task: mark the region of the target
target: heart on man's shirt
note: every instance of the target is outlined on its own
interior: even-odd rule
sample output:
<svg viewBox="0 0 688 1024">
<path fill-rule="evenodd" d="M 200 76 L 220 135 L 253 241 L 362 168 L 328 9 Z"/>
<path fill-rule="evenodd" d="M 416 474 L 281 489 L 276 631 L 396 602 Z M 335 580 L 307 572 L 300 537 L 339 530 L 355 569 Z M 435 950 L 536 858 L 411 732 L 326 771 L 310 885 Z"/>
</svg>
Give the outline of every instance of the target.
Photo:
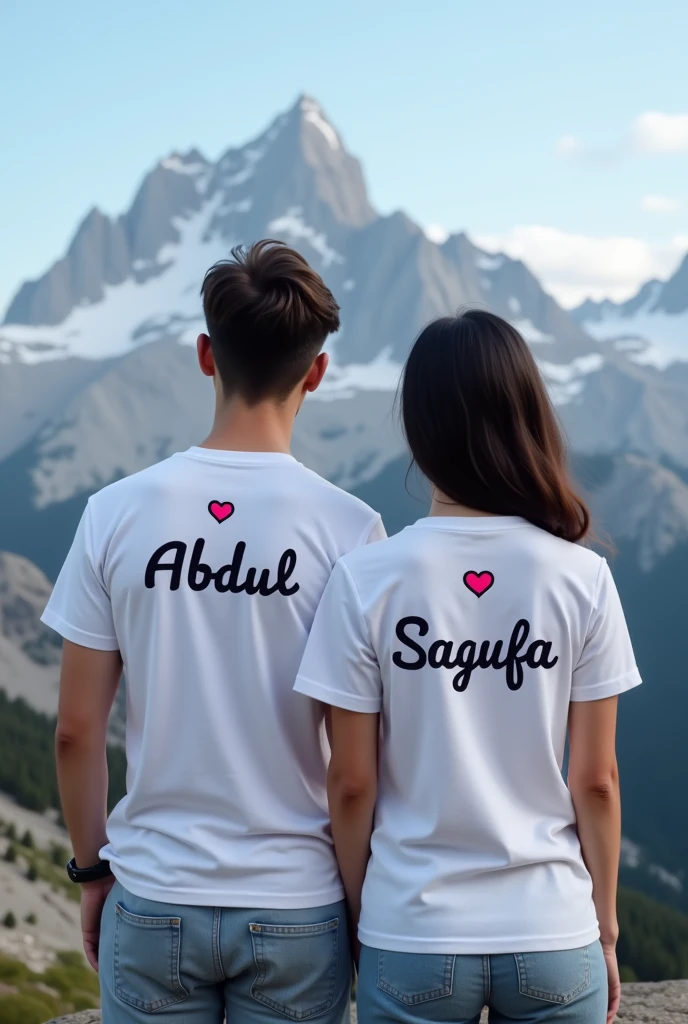
<svg viewBox="0 0 688 1024">
<path fill-rule="evenodd" d="M 208 506 L 208 510 L 211 515 L 218 523 L 222 523 L 231 517 L 235 510 L 235 506 L 230 502 L 221 502 L 213 499 Z"/>
</svg>

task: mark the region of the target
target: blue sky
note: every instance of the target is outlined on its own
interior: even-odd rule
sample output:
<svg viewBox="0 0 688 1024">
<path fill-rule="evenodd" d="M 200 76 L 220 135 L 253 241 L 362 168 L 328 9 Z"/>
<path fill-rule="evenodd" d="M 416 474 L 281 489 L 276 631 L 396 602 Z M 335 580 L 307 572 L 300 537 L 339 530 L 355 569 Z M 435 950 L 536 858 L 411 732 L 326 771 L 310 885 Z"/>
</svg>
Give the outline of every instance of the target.
<svg viewBox="0 0 688 1024">
<path fill-rule="evenodd" d="M 351 150 L 363 160 L 373 202 L 383 213 L 401 207 L 423 225 L 466 230 L 479 240 L 525 258 L 563 301 L 570 303 L 588 293 L 624 296 L 649 275 L 668 274 L 688 245 L 688 77 L 685 60 L 688 5 L 674 0 L 582 0 L 566 5 L 545 0 L 428 0 L 424 3 L 370 0 L 243 0 L 118 0 L 105 6 L 76 0 L 2 0 L 0 7 L 0 309 L 23 279 L 39 274 L 62 253 L 80 219 L 94 203 L 113 215 L 127 207 L 144 171 L 169 151 L 198 145 L 210 158 L 255 134 L 304 89 L 318 99 Z"/>
</svg>

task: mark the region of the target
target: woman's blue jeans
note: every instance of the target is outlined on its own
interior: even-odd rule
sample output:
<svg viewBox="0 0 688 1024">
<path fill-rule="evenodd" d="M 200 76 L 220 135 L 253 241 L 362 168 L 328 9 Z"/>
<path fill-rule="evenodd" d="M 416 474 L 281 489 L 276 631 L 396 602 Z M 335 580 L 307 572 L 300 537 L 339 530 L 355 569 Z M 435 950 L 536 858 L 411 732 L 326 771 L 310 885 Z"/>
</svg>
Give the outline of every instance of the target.
<svg viewBox="0 0 688 1024">
<path fill-rule="evenodd" d="M 428 1022 L 447 1024 L 478 1024 L 483 1006 L 490 1006 L 490 1024 L 540 1024 L 545 1021 L 560 1024 L 605 1024 L 608 1000 L 607 972 L 600 942 L 584 947 L 566 951 L 519 953 L 481 956 L 398 953 L 364 947 L 361 956 L 358 989 L 358 1024 L 424 1024 Z"/>
</svg>

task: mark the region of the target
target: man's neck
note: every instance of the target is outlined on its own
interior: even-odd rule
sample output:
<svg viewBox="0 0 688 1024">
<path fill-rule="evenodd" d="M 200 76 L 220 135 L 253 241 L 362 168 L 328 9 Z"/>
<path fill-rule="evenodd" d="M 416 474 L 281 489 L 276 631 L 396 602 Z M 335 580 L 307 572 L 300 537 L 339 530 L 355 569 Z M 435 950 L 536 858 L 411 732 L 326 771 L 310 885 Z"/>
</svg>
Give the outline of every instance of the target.
<svg viewBox="0 0 688 1024">
<path fill-rule="evenodd" d="M 279 404 L 273 401 L 265 401 L 250 407 L 239 398 L 217 403 L 213 426 L 209 435 L 199 447 L 218 450 L 289 453 L 294 416 L 289 403 Z"/>
</svg>

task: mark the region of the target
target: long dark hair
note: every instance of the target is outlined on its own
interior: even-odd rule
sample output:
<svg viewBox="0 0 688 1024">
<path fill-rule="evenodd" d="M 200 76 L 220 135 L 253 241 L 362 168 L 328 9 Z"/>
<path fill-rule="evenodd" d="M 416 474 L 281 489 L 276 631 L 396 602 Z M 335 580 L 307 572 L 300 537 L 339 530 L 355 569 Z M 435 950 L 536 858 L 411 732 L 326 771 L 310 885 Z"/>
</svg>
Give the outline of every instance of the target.
<svg viewBox="0 0 688 1024">
<path fill-rule="evenodd" d="M 574 542 L 583 538 L 591 527 L 588 508 L 572 487 L 567 465 L 566 448 L 559 424 L 534 358 L 520 333 L 504 319 L 485 311 L 469 310 L 455 317 L 440 318 L 427 326 L 419 335 L 405 365 L 401 387 L 401 408 L 404 430 L 414 460 L 427 479 L 450 500 L 479 511 L 502 515 L 518 515 L 555 535 Z"/>
</svg>

